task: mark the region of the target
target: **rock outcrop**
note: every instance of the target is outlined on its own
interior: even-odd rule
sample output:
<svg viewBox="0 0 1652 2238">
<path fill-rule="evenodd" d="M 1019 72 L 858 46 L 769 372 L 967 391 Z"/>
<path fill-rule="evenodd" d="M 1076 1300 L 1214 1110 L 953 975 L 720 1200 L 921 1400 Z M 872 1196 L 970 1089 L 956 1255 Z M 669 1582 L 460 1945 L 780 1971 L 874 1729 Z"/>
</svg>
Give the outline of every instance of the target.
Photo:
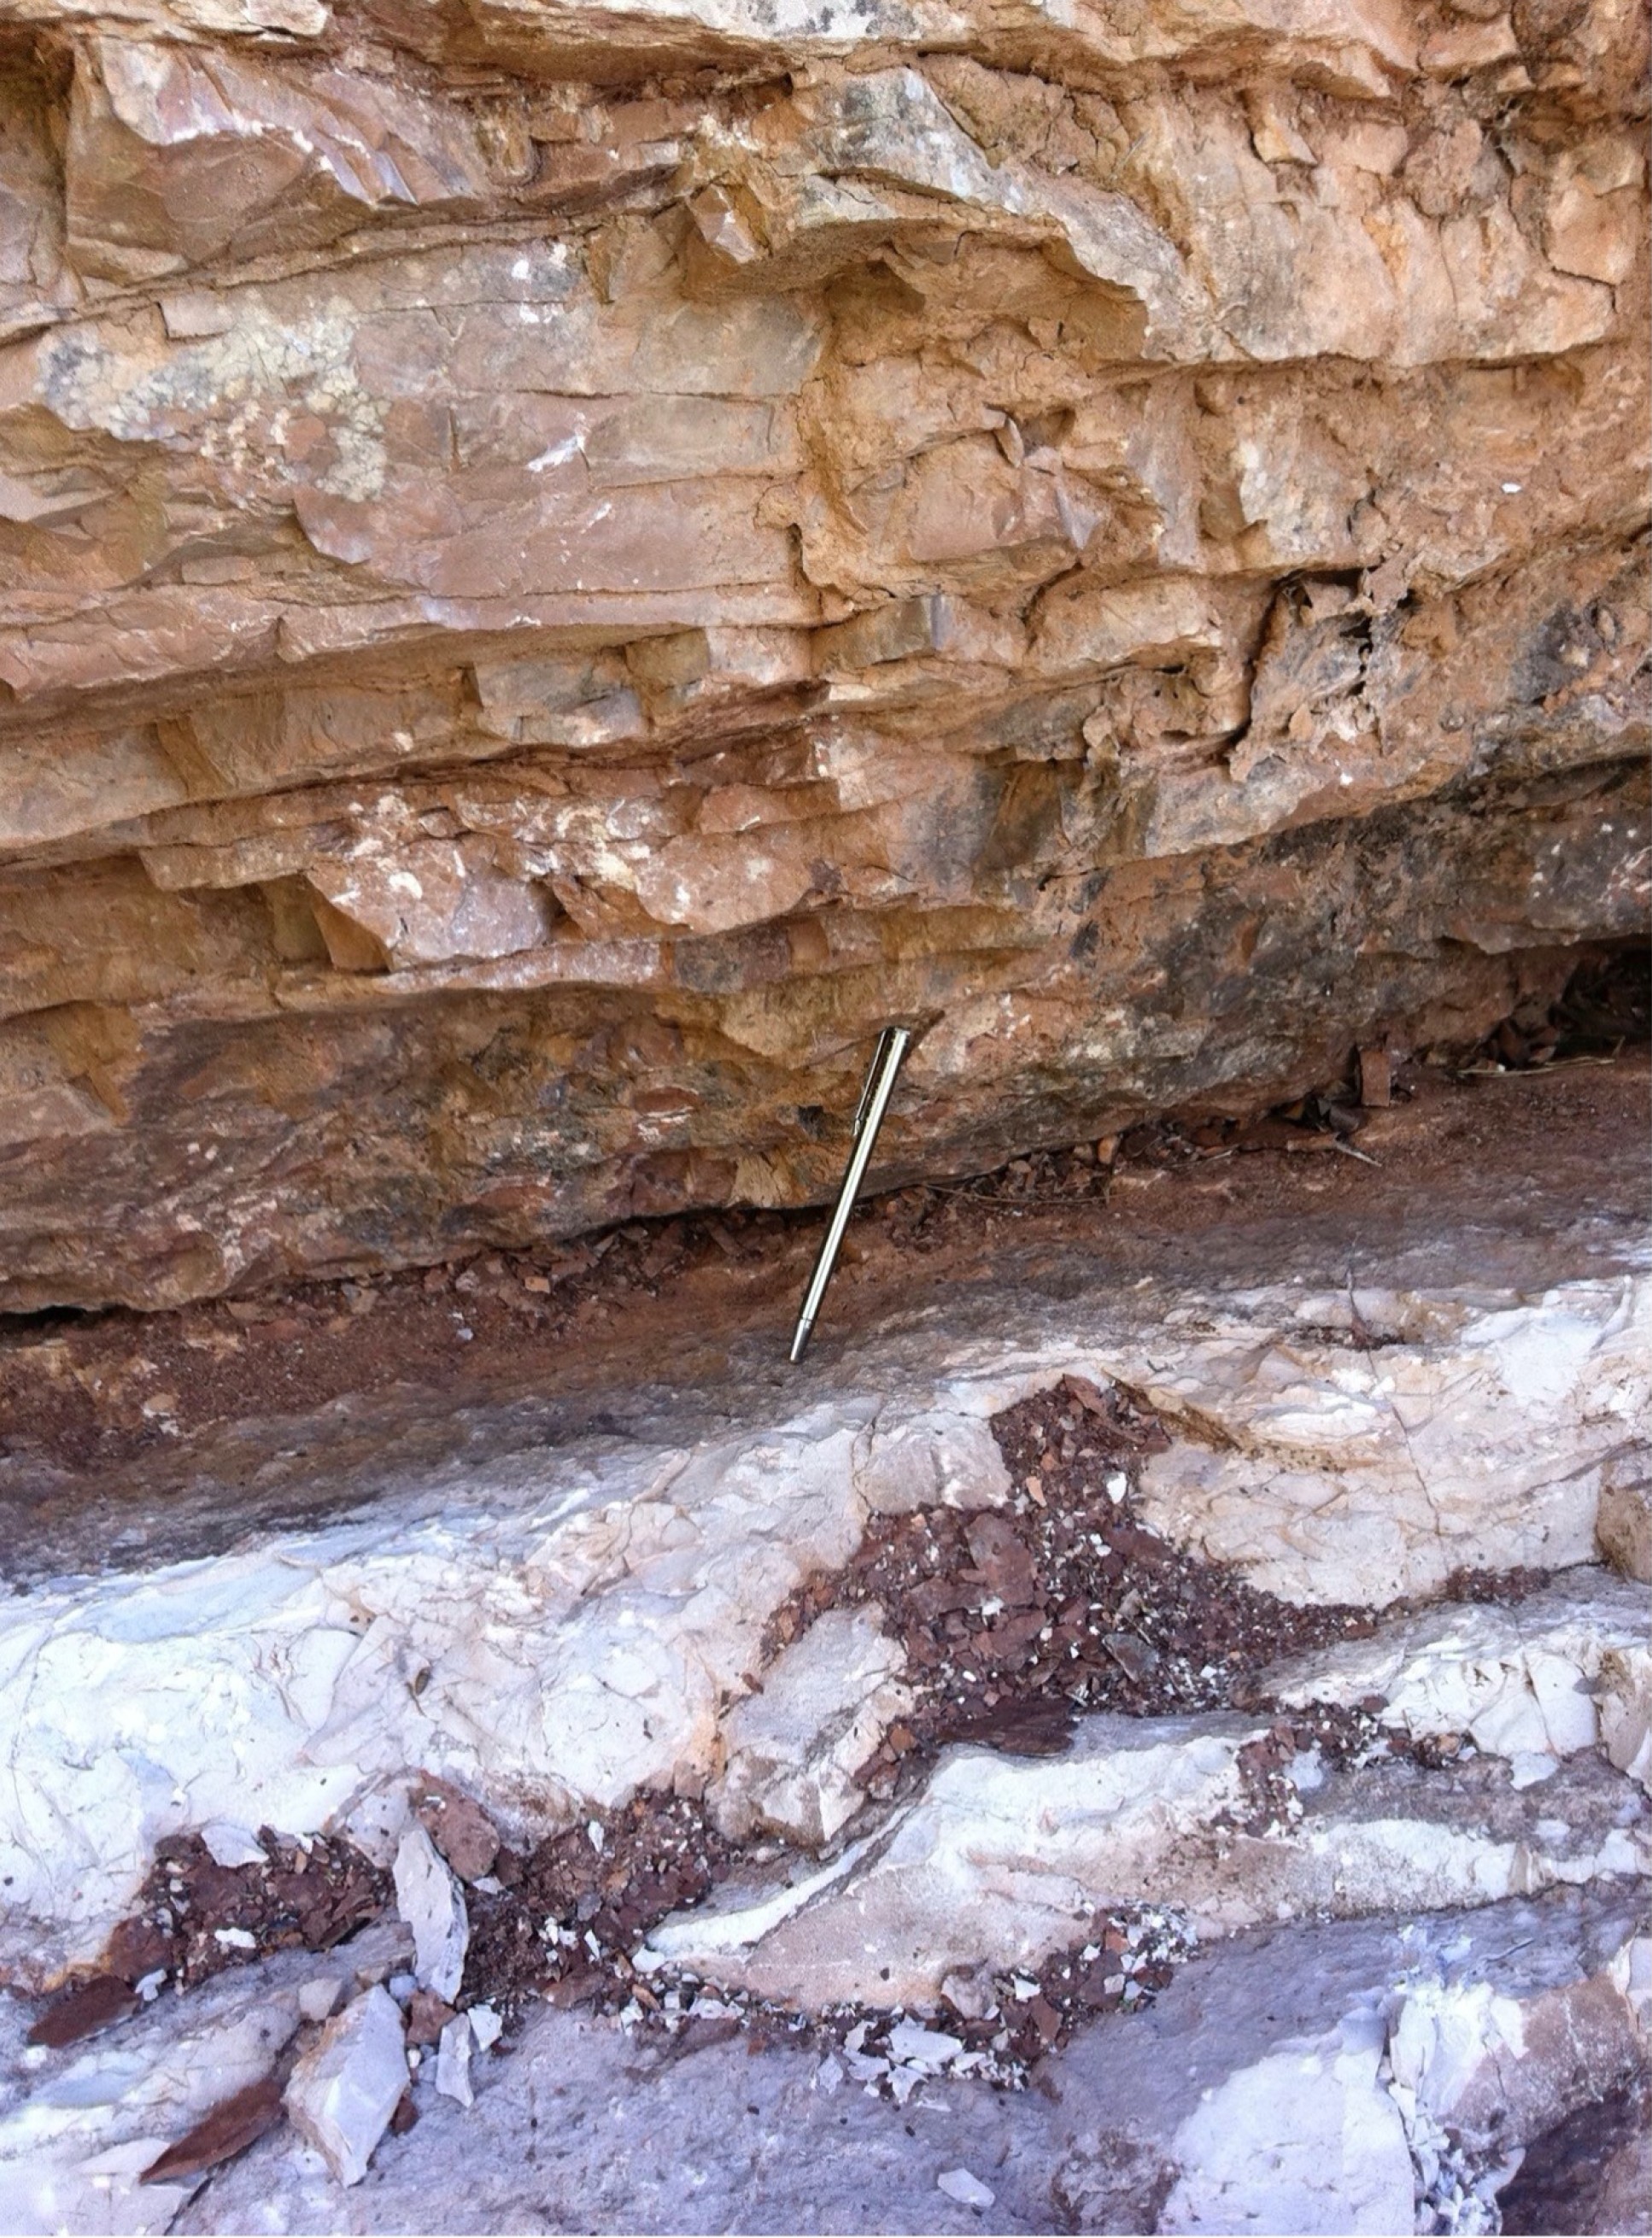
<svg viewBox="0 0 1652 2238">
<path fill-rule="evenodd" d="M 832 1183 L 867 1041 L 892 1016 L 925 1027 L 882 1151 L 885 1176 L 976 1169 L 1018 1149 L 1105 1134 L 1153 1109 L 1245 1109 L 1339 1073 L 1355 1046 L 1449 1042 L 1552 995 L 1586 945 L 1632 937 L 1644 911 L 1643 692 L 1644 196 L 1638 8 L 1232 0 L 1067 11 L 874 0 L 778 11 L 738 0 L 413 10 L 389 0 L 15 0 L 0 78 L 0 1305 L 166 1303 L 309 1270 L 406 1263 L 689 1205 L 800 1203 Z"/>
<path fill-rule="evenodd" d="M 1643 1060 L 1532 1080 L 1466 1083 L 1394 1112 L 1383 1167 L 1280 1155 L 1273 1184 L 1180 1235 L 1153 1201 L 1209 1188 L 1198 1167 L 1119 1210 L 1001 1221 L 973 1279 L 963 1247 L 881 1314 L 848 1275 L 834 1340 L 783 1373 L 772 1330 L 731 1346 L 723 1381 L 631 1388 L 578 1426 L 544 1415 L 540 1374 L 447 1278 L 387 1277 L 377 1292 L 464 1299 L 492 1367 L 467 1387 L 439 1352 L 372 1394 L 298 1410 L 264 1351 L 232 1351 L 240 1476 L 221 1422 L 190 1417 L 102 1466 L 134 1486 L 11 1469 L 16 1589 L 0 1606 L 0 2223 L 20 2231 L 730 2228 L 1027 2228 L 1494 2231 L 1644 2221 L 1652 1812 L 1648 1587 L 1623 1556 L 1625 1500 L 1646 1479 L 1648 1254 L 1635 1195 Z M 254 1330 L 222 1302 L 22 1339 L 109 1394 L 155 1387 L 118 1349 Z M 1443 1129 L 1472 1112 L 1487 1166 L 1389 1218 L 1406 1142 Z M 726 1306 L 749 1271 L 717 1253 Z M 1333 1209 L 1318 1166 L 1358 1184 Z"/>
</svg>

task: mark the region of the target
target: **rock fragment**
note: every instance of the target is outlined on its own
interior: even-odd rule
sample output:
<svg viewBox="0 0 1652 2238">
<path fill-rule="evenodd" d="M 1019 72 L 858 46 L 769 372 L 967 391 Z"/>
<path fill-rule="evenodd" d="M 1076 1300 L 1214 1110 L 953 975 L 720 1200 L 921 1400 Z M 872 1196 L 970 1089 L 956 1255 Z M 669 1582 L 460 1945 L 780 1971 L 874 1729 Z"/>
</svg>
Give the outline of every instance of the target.
<svg viewBox="0 0 1652 2238">
<path fill-rule="evenodd" d="M 219 2103 L 210 2113 L 145 2169 L 142 2181 L 147 2185 L 175 2181 L 199 2174 L 235 2156 L 263 2135 L 283 2116 L 283 2092 L 273 2075 L 248 2086 Z"/>
<path fill-rule="evenodd" d="M 360 2182 L 407 2086 L 407 2064 L 401 2013 L 387 1990 L 376 1985 L 364 1992 L 325 2026 L 316 2043 L 301 2056 L 285 2091 L 285 2106 L 295 2129 L 322 2154 L 337 2181 L 349 2187 Z"/>
<path fill-rule="evenodd" d="M 239 2150 L 227 2133 L 250 2114 L 261 2122 L 275 2065 L 301 2023 L 291 1966 L 277 1962 L 209 1982 L 184 1997 L 156 1999 L 133 2027 L 74 2049 L 0 2110 L 0 2228 L 17 2232 L 161 2233 L 170 2226 L 221 2148 Z"/>
<path fill-rule="evenodd" d="M 1602 1657 L 1596 1690 L 1599 1710 L 1602 1742 L 1610 1763 L 1652 1792 L 1652 1649 L 1638 1645 L 1613 1649 Z"/>
<path fill-rule="evenodd" d="M 737 1705 L 724 1724 L 728 1761 L 717 1791 L 717 1817 L 724 1831 L 737 1837 L 764 1825 L 811 1847 L 829 1840 L 846 1824 L 864 1799 L 853 1777 L 875 1752 L 885 1732 L 911 1701 L 898 1678 L 905 1659 L 899 1644 L 885 1636 L 876 1610 L 827 1611 L 769 1668 L 761 1691 Z"/>
<path fill-rule="evenodd" d="M 138 2002 L 136 1991 L 125 1979 L 102 1973 L 83 1979 L 53 2003 L 31 2026 L 26 2041 L 31 2045 L 61 2049 L 96 2032 L 134 2010 Z"/>
<path fill-rule="evenodd" d="M 441 2029 L 436 2063 L 435 2085 L 438 2091 L 467 2108 L 474 2102 L 469 2071 L 473 2035 L 468 2015 L 459 2015 L 446 2023 Z"/>
<path fill-rule="evenodd" d="M 419 1818 L 443 1857 L 460 1881 L 473 1882 L 488 1873 L 499 1851 L 499 1831 L 478 1804 L 446 1782 L 426 1779 L 418 1784 L 415 1800 Z"/>
<path fill-rule="evenodd" d="M 470 1933 L 464 1897 L 452 1872 L 438 1853 L 429 1835 L 421 1825 L 410 1828 L 402 1837 L 393 1867 L 400 1915 L 413 1932 L 417 1960 L 417 1977 L 422 1987 L 450 2003 L 458 1996 Z"/>
</svg>

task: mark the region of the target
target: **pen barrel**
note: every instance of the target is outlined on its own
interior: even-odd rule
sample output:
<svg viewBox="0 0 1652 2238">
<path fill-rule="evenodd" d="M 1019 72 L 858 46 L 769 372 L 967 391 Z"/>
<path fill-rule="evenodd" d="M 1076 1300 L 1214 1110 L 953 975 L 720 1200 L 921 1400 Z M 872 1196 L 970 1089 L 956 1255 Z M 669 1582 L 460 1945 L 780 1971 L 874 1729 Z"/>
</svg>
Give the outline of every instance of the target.
<svg viewBox="0 0 1652 2238">
<path fill-rule="evenodd" d="M 901 1066 L 912 1037 L 909 1029 L 885 1029 L 873 1056 L 857 1112 L 849 1163 L 811 1277 L 794 1339 L 791 1359 L 800 1360 L 831 1276 L 847 1225 L 853 1211 Z"/>
</svg>

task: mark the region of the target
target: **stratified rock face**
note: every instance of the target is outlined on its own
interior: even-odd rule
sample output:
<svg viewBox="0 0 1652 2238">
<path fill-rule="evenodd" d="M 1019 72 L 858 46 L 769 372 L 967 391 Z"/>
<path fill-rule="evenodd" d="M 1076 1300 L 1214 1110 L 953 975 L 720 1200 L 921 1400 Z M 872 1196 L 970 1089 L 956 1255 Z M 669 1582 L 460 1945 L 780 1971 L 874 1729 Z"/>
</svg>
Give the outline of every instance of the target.
<svg viewBox="0 0 1652 2238">
<path fill-rule="evenodd" d="M 830 1187 L 869 1034 L 892 1016 L 926 1026 L 884 1142 L 885 1175 L 964 1169 L 1173 1104 L 1236 1109 L 1326 1076 L 1356 1043 L 1466 1035 L 1560 983 L 1580 944 L 1632 937 L 1644 904 L 1645 606 L 1635 574 L 1646 427 L 1640 10 L 1627 0 L 1432 10 L 1398 0 L 1158 0 L 1076 10 L 860 0 L 807 10 L 697 0 L 636 9 L 286 0 L 16 0 L 0 91 L 0 1304 L 169 1301 L 306 1269 L 410 1260 L 698 1202 L 795 1203 Z"/>
</svg>

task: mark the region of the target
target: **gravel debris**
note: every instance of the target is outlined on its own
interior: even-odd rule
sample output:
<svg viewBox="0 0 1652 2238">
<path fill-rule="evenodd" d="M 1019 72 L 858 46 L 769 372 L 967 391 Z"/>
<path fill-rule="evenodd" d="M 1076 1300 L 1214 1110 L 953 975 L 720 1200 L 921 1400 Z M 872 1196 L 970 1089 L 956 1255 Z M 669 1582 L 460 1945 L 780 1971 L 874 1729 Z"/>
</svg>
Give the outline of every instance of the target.
<svg viewBox="0 0 1652 2238">
<path fill-rule="evenodd" d="M 907 1792 L 944 1745 L 963 1739 L 1025 1755 L 1060 1753 L 1080 1712 L 1153 1716 L 1254 1706 L 1256 1675 L 1283 1655 L 1372 1632 L 1373 1612 L 1351 1606 L 1298 1607 L 1252 1587 L 1230 1570 L 1181 1553 L 1141 1522 L 1137 1504 L 1141 1460 L 1169 1444 L 1166 1426 L 1141 1400 L 1071 1375 L 995 1417 L 992 1427 L 1016 1491 L 1007 1508 L 971 1513 L 939 1505 L 874 1520 L 849 1565 L 799 1589 L 772 1619 L 765 1645 L 769 1659 L 829 1608 L 876 1604 L 909 1659 L 904 1678 L 918 1699 L 861 1775 L 869 1794 L 882 1799 Z"/>
</svg>

